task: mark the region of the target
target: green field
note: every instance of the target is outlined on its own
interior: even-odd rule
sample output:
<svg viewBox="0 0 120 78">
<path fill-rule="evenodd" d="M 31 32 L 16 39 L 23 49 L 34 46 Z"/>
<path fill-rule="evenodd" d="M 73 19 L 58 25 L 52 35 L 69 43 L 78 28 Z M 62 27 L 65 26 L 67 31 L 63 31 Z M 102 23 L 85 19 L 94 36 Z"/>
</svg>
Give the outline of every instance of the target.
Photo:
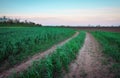
<svg viewBox="0 0 120 78">
<path fill-rule="evenodd" d="M 1 72 L 8 69 L 14 67 L 15 65 L 19 65 L 18 66 L 25 61 L 30 58 L 34 55 L 38 53 L 41 53 L 47 50 L 53 46 L 54 45 L 64 41 L 70 38 L 77 32 L 79 32 L 79 34 L 66 43 L 60 47 L 56 47 L 58 48 L 50 54 L 45 56 L 44 58 L 33 61 L 31 65 L 25 70 L 18 73 L 17 74 L 14 70 L 13 72 L 15 73 L 10 74 L 9 78 L 63 78 L 65 73 L 68 73 L 69 71 L 69 66 L 76 58 L 80 50 L 84 44 L 84 43 L 86 36 L 86 32 L 88 31 L 81 31 L 68 28 L 52 27 L 4 27 L 0 28 L 0 72 Z M 89 31 L 95 38 L 97 40 L 101 47 L 102 53 L 106 56 L 104 57 L 109 58 L 113 59 L 108 61 L 108 62 L 112 62 L 112 66 L 110 67 L 109 72 L 113 72 L 111 73 L 115 74 L 115 78 L 119 78 L 120 76 L 119 74 L 120 70 L 120 33 L 113 32 L 97 31 Z"/>
<path fill-rule="evenodd" d="M 23 60 L 30 56 L 34 55 L 36 53 L 41 52 L 51 47 L 52 45 L 64 40 L 69 37 L 73 35 L 75 32 L 75 31 L 71 29 L 59 28 L 43 27 L 34 27 L 36 28 L 27 27 L 23 28 L 22 27 L 18 28 L 0 28 L 0 49 L 1 47 L 0 52 L 0 64 L 1 62 L 0 66 L 5 61 L 7 62 L 7 66 L 6 67 L 12 66 L 16 64 L 21 62 Z"/>
</svg>

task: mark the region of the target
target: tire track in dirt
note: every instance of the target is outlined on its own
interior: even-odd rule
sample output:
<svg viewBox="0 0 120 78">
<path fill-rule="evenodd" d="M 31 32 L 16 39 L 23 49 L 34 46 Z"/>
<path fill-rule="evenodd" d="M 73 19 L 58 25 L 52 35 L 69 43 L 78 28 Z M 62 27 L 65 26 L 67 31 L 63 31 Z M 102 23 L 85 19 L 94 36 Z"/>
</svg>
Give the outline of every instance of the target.
<svg viewBox="0 0 120 78">
<path fill-rule="evenodd" d="M 105 60 L 104 56 L 101 51 L 100 49 L 100 45 L 99 44 L 90 33 L 87 33 L 86 36 L 85 41 L 83 46 L 79 52 L 79 53 L 76 60 L 70 64 L 69 68 L 70 68 L 68 73 L 66 74 L 65 74 L 64 78 L 113 78 L 113 76 L 114 75 L 110 74 L 109 69 L 107 65 L 103 65 L 101 60 Z"/>
<path fill-rule="evenodd" d="M 77 35 L 78 37 L 79 32 L 76 32 L 73 36 L 63 41 L 58 44 L 53 46 L 49 49 L 41 53 L 39 53 L 34 55 L 26 61 L 20 64 L 21 65 L 13 66 L 15 67 L 8 69 L 10 70 L 6 70 L 1 73 L 0 74 L 0 78 L 5 78 L 12 74 L 14 72 L 18 73 L 25 70 L 26 69 L 30 66 L 31 66 L 32 62 L 34 61 L 42 58 L 56 50 L 58 46 L 61 46 L 68 42 L 72 39 L 76 37 Z"/>
</svg>

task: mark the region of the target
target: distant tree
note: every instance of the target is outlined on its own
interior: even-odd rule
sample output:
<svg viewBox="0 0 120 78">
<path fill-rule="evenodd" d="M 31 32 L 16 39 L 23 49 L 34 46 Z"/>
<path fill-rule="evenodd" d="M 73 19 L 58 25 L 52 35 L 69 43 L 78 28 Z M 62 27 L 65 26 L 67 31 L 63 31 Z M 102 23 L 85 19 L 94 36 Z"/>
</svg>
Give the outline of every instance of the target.
<svg viewBox="0 0 120 78">
<path fill-rule="evenodd" d="M 42 24 L 39 24 L 39 26 L 42 26 Z"/>
<path fill-rule="evenodd" d="M 14 23 L 13 19 L 7 19 L 9 20 L 5 23 L 12 24 Z"/>
<path fill-rule="evenodd" d="M 4 16 L 0 18 L 0 22 L 4 23 L 7 22 L 8 18 L 5 17 L 7 16 Z"/>
<path fill-rule="evenodd" d="M 36 24 L 36 26 L 42 26 L 42 24 Z"/>
<path fill-rule="evenodd" d="M 35 25 L 35 23 L 34 22 L 30 22 L 27 24 Z"/>
<path fill-rule="evenodd" d="M 3 19 L 6 19 L 6 16 L 3 16 Z"/>
<path fill-rule="evenodd" d="M 13 22 L 19 24 L 20 22 L 20 20 L 19 19 L 15 19 L 14 21 L 13 19 Z"/>
</svg>

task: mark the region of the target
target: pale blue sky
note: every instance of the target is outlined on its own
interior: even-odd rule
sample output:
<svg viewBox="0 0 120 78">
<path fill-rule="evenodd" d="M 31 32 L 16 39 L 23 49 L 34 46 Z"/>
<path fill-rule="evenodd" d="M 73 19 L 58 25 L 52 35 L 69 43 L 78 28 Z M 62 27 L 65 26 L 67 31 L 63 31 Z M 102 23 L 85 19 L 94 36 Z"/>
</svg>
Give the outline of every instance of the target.
<svg viewBox="0 0 120 78">
<path fill-rule="evenodd" d="M 45 25 L 86 25 L 90 24 L 95 25 L 101 24 L 102 25 L 120 25 L 120 0 L 0 0 L 0 16 L 4 16 L 4 15 L 15 18 L 26 19 L 33 21 L 37 23 L 41 23 Z"/>
</svg>

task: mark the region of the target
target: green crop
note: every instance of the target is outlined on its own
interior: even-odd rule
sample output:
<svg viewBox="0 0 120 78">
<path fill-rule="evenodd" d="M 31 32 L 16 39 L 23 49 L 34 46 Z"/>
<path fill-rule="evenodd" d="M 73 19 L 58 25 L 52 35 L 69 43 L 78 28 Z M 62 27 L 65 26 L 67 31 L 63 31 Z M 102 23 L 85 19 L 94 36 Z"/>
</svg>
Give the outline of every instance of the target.
<svg viewBox="0 0 120 78">
<path fill-rule="evenodd" d="M 79 50 L 82 46 L 84 41 L 85 36 L 85 32 L 81 32 L 78 36 L 71 40 L 67 43 L 64 45 L 60 47 L 58 47 L 58 49 L 51 54 L 42 59 L 33 62 L 32 66 L 31 66 L 26 70 L 22 72 L 21 73 L 16 75 L 16 74 L 10 76 L 10 78 L 58 78 L 62 77 L 63 73 L 62 74 L 63 70 L 67 72 L 69 71 L 68 67 L 71 62 L 75 59 L 77 54 L 78 54 Z"/>
<path fill-rule="evenodd" d="M 54 44 L 66 39 L 67 38 L 73 35 L 75 32 L 74 30 L 65 28 L 49 27 L 22 27 L 18 28 L 0 28 L 0 64 L 1 62 L 0 66 L 6 62 L 7 62 L 7 66 L 9 67 L 10 65 L 10 67 L 14 65 L 19 63 L 28 57 L 34 55 L 36 53 L 41 52 L 49 48 Z"/>
<path fill-rule="evenodd" d="M 103 53 L 105 53 L 108 57 L 112 57 L 112 58 L 114 61 L 114 63 L 111 69 L 112 72 L 116 74 L 116 77 L 114 78 L 120 78 L 120 73 L 119 75 L 120 71 L 120 33 L 111 32 L 107 32 L 97 31 L 96 32 L 92 32 L 92 33 L 100 43 L 101 44 L 103 49 Z"/>
</svg>

